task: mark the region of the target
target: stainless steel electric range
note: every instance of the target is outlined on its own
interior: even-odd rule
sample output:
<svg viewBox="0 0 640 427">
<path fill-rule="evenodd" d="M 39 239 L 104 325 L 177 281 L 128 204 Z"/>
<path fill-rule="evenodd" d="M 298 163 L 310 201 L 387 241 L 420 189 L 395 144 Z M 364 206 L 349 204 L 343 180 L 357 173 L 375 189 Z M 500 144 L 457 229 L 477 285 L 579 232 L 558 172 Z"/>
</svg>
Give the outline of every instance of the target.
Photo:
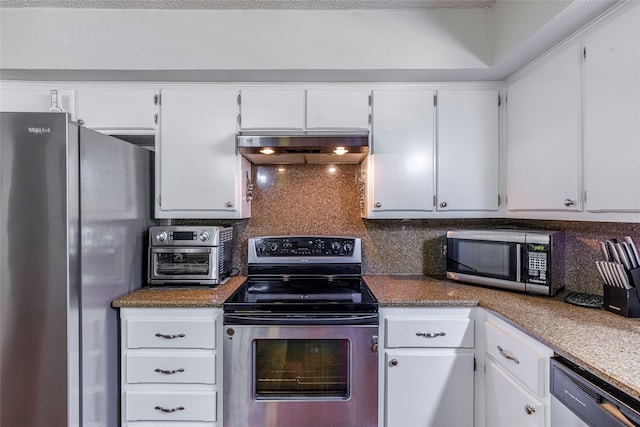
<svg viewBox="0 0 640 427">
<path fill-rule="evenodd" d="M 288 427 L 313 426 L 317 427 L 378 426 L 378 302 L 362 278 L 362 252 L 360 239 L 344 237 L 298 236 L 255 237 L 248 241 L 248 279 L 224 304 L 224 426 Z"/>
</svg>

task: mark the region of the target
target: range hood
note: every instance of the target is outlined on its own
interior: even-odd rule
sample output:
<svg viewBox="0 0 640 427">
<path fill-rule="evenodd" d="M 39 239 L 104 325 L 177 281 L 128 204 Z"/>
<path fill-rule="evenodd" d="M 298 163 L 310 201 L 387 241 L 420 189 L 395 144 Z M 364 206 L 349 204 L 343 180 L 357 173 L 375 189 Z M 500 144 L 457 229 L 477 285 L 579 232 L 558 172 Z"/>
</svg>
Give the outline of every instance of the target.
<svg viewBox="0 0 640 427">
<path fill-rule="evenodd" d="M 369 145 L 369 136 L 367 131 L 310 131 L 288 132 L 240 132 L 237 136 L 237 151 L 254 164 L 298 164 L 302 163 L 315 164 L 358 164 L 367 156 Z"/>
</svg>

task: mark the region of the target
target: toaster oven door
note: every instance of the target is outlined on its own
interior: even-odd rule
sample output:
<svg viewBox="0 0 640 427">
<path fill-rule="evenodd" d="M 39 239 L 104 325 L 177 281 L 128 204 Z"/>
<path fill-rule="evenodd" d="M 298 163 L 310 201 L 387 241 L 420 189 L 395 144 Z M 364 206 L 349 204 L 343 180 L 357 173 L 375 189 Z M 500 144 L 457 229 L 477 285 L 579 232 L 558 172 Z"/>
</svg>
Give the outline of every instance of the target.
<svg viewBox="0 0 640 427">
<path fill-rule="evenodd" d="M 218 258 L 218 247 L 176 247 L 164 248 L 150 247 L 149 272 L 149 284 L 183 283 L 214 284 L 218 283 L 218 266 L 216 261 Z"/>
</svg>

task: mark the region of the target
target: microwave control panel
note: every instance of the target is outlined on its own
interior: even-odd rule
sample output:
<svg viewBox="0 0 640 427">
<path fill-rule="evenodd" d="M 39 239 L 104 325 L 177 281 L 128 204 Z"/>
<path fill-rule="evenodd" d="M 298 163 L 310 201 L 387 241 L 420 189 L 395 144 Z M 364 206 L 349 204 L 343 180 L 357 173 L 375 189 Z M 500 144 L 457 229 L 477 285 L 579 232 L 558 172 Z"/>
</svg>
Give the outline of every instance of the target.
<svg viewBox="0 0 640 427">
<path fill-rule="evenodd" d="M 542 244 L 527 244 L 527 282 L 544 285 L 548 284 L 550 272 L 548 258 L 551 246 Z"/>
</svg>

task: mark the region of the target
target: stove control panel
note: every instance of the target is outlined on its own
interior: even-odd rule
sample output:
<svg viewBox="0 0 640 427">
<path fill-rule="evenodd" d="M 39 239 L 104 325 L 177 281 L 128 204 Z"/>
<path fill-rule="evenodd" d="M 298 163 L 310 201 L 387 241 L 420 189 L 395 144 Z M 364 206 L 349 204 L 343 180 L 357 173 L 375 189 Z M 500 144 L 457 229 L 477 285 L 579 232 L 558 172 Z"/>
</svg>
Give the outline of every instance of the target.
<svg viewBox="0 0 640 427">
<path fill-rule="evenodd" d="M 256 257 L 322 257 L 331 256 L 346 257 L 353 256 L 357 238 L 331 237 L 314 237 L 267 237 L 250 239 L 249 243 L 254 245 Z"/>
</svg>

